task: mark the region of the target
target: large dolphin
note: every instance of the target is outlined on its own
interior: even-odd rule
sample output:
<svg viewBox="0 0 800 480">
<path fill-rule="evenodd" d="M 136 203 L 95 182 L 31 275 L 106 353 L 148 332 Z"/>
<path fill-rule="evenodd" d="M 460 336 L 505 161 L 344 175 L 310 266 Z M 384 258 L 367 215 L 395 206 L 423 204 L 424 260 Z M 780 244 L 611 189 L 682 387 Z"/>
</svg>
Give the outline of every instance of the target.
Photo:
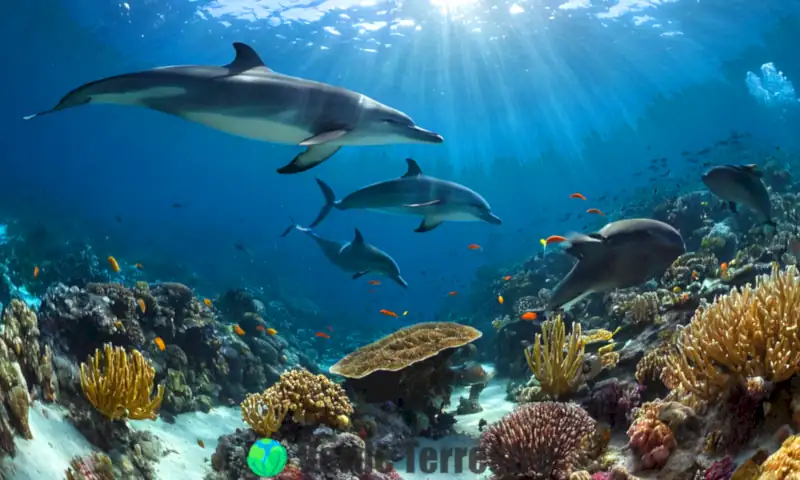
<svg viewBox="0 0 800 480">
<path fill-rule="evenodd" d="M 110 77 L 85 84 L 71 91 L 52 109 L 24 117 L 26 119 L 90 103 L 104 103 L 145 107 L 192 121 L 232 134 L 261 141 L 306 146 L 306 150 L 296 156 L 290 164 L 278 169 L 279 173 L 289 174 L 305 171 L 328 159 L 344 145 L 378 145 L 408 143 L 443 143 L 442 136 L 417 126 L 408 115 L 359 93 L 327 84 L 280 74 L 269 69 L 251 47 L 242 43 L 233 43 L 236 55 L 230 64 L 223 66 L 170 66 Z"/>
<path fill-rule="evenodd" d="M 343 242 L 326 239 L 318 235 L 310 228 L 303 227 L 292 223 L 281 236 L 286 236 L 293 230 L 299 230 L 310 236 L 315 240 L 325 256 L 337 267 L 347 272 L 354 272 L 353 279 L 357 279 L 366 274 L 371 273 L 382 275 L 391 279 L 406 289 L 408 285 L 401 275 L 397 264 L 393 258 L 385 252 L 366 242 L 359 230 L 355 228 L 355 236 L 351 242 Z"/>
<path fill-rule="evenodd" d="M 735 213 L 737 209 L 737 202 L 745 205 L 759 214 L 767 225 L 774 227 L 771 212 L 771 201 L 767 189 L 762 180 L 763 173 L 755 165 L 721 165 L 710 169 L 702 175 L 702 181 L 709 189 L 715 195 L 728 203 L 730 210 Z"/>
<path fill-rule="evenodd" d="M 662 275 L 677 257 L 685 253 L 685 245 L 679 232 L 668 224 L 650 219 L 629 219 L 609 223 L 598 232 L 589 235 L 575 234 L 569 238 L 565 251 L 579 260 L 567 275 L 555 288 L 548 304 L 548 309 L 567 308 L 591 293 L 598 292 L 607 292 L 621 288 L 627 288 L 642 284 L 651 278 Z"/>
<path fill-rule="evenodd" d="M 408 170 L 402 177 L 372 184 L 359 189 L 340 200 L 336 200 L 333 190 L 322 180 L 316 179 L 325 197 L 325 203 L 317 217 L 310 226 L 312 228 L 321 223 L 334 207 L 341 210 L 356 209 L 367 209 L 398 214 L 420 216 L 424 218 L 415 232 L 426 232 L 432 230 L 445 221 L 483 221 L 493 224 L 502 224 L 500 218 L 493 214 L 487 201 L 476 192 L 460 184 L 424 175 L 417 162 L 407 158 Z"/>
</svg>

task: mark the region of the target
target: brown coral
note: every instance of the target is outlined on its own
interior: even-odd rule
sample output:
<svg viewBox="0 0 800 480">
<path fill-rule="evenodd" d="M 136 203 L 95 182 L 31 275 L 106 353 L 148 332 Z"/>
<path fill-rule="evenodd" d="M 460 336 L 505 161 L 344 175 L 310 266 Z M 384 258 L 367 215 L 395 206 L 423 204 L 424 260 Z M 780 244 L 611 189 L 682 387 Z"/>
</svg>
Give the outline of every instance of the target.
<svg viewBox="0 0 800 480">
<path fill-rule="evenodd" d="M 252 429 L 260 435 L 268 437 L 279 430 L 289 409 L 288 405 L 276 403 L 265 393 L 251 394 L 247 396 L 240 406 L 243 419 Z"/>
<path fill-rule="evenodd" d="M 490 426 L 481 436 L 479 448 L 479 460 L 488 466 L 498 479 L 520 478 L 565 480 L 570 477 L 571 471 L 583 444 L 594 430 L 595 422 L 585 411 L 575 404 L 550 402 L 544 402 L 523 405 Z"/>
<path fill-rule="evenodd" d="M 350 425 L 350 416 L 353 412 L 352 406 L 343 388 L 323 375 L 315 375 L 301 367 L 283 373 L 278 382 L 265 390 L 258 400 L 288 408 L 294 422 L 305 425 L 315 425 L 321 423 L 334 427 L 344 429 Z"/>
<path fill-rule="evenodd" d="M 797 268 L 791 266 L 782 272 L 774 269 L 772 275 L 759 278 L 755 288 L 748 286 L 716 299 L 713 304 L 700 306 L 688 327 L 683 330 L 679 338 L 677 354 L 670 357 L 669 368 L 685 390 L 707 400 L 717 399 L 735 383 L 746 385 L 749 379 L 761 377 L 773 383 L 787 380 L 800 371 L 800 285 Z"/>
<path fill-rule="evenodd" d="M 441 351 L 466 345 L 481 337 L 481 332 L 472 327 L 451 322 L 431 322 L 417 324 L 401 329 L 359 349 L 346 356 L 330 368 L 329 372 L 353 379 L 363 378 L 376 371 L 386 371 L 397 372 L 411 365 L 437 355 Z"/>
<path fill-rule="evenodd" d="M 160 384 L 153 399 L 151 395 L 154 383 L 155 370 L 137 349 L 128 354 L 123 347 L 114 347 L 110 344 L 104 344 L 104 356 L 97 348 L 93 356 L 89 356 L 88 363 L 82 363 L 80 370 L 81 387 L 87 400 L 103 415 L 113 420 L 127 418 L 136 420 L 156 418 L 164 395 L 164 387 Z M 105 360 L 101 363 L 103 356 Z"/>
<path fill-rule="evenodd" d="M 660 420 L 662 407 L 658 402 L 645 403 L 638 411 L 636 418 L 628 430 L 629 445 L 634 452 L 641 457 L 641 464 L 644 469 L 660 468 L 664 466 L 677 445 L 673 432 L 665 423 Z"/>
</svg>

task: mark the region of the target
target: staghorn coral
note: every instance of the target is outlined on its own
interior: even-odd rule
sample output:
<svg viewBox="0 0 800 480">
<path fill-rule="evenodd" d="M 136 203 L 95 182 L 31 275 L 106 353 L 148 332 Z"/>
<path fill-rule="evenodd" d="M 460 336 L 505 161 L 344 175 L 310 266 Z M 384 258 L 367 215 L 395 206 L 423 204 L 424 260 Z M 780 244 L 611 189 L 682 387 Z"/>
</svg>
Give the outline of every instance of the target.
<svg viewBox="0 0 800 480">
<path fill-rule="evenodd" d="M 435 356 L 443 350 L 459 347 L 468 344 L 481 337 L 481 332 L 472 327 L 451 322 L 432 322 L 416 324 L 399 330 L 353 352 L 343 358 L 328 370 L 333 373 L 352 379 L 362 378 L 376 371 L 386 371 L 397 372 L 413 364 Z"/>
<path fill-rule="evenodd" d="M 683 330 L 679 338 L 677 354 L 669 357 L 669 375 L 674 375 L 686 391 L 706 400 L 716 400 L 736 382 L 747 385 L 749 379 L 760 377 L 771 382 L 781 382 L 787 380 L 800 371 L 800 314 L 800 284 L 797 278 L 798 272 L 793 265 L 782 272 L 774 268 L 771 276 L 761 276 L 755 288 L 748 286 L 716 299 L 713 304 L 700 306 L 688 327 Z"/>
<path fill-rule="evenodd" d="M 782 480 L 786 479 L 791 480 L 797 479 L 800 475 L 800 435 L 795 435 L 786 439 L 779 450 L 767 458 L 761 466 L 761 474 L 757 480 Z"/>
<path fill-rule="evenodd" d="M 282 404 L 277 404 L 267 395 L 263 393 L 259 394 L 249 394 L 240 406 L 243 419 L 252 429 L 262 436 L 270 437 L 279 430 L 289 409 L 288 405 Z"/>
<path fill-rule="evenodd" d="M 155 419 L 163 398 L 164 390 L 162 385 L 158 386 L 155 396 L 151 398 L 155 373 L 153 368 L 138 350 L 133 350 L 129 356 L 123 347 L 114 347 L 107 343 L 104 347 L 104 362 L 101 366 L 101 351 L 97 349 L 94 356 L 89 357 L 89 362 L 81 364 L 80 372 L 81 386 L 87 400 L 102 414 L 112 420 L 127 418 L 136 420 L 147 419 Z"/>
<path fill-rule="evenodd" d="M 580 386 L 583 380 L 582 369 L 585 358 L 585 347 L 591 343 L 611 340 L 614 333 L 603 330 L 594 330 L 583 336 L 580 323 L 573 323 L 572 329 L 569 335 L 566 334 L 566 329 L 561 316 L 559 314 L 554 320 L 543 322 L 541 327 L 542 333 L 536 335 L 533 345 L 526 348 L 524 352 L 530 369 L 539 382 L 542 392 L 554 398 L 560 398 L 573 392 Z M 605 367 L 615 365 L 619 357 L 607 346 L 600 349 L 600 364 Z"/>
<path fill-rule="evenodd" d="M 661 406 L 658 402 L 649 402 L 642 405 L 636 414 L 636 418 L 628 430 L 629 446 L 635 453 L 641 457 L 641 466 L 645 469 L 651 469 L 660 468 L 664 466 L 677 445 L 673 432 L 665 423 L 660 420 Z"/>
<path fill-rule="evenodd" d="M 350 426 L 350 416 L 353 412 L 352 406 L 342 387 L 321 374 L 315 375 L 301 367 L 282 373 L 278 382 L 264 391 L 258 399 L 263 402 L 288 408 L 293 421 L 302 425 L 316 425 L 322 423 L 336 428 L 345 429 Z"/>
<path fill-rule="evenodd" d="M 481 435 L 478 455 L 480 461 L 487 465 L 498 479 L 514 479 L 518 478 L 568 480 L 582 445 L 595 428 L 595 422 L 585 411 L 575 404 L 550 402 L 522 405 L 492 425 Z"/>
</svg>

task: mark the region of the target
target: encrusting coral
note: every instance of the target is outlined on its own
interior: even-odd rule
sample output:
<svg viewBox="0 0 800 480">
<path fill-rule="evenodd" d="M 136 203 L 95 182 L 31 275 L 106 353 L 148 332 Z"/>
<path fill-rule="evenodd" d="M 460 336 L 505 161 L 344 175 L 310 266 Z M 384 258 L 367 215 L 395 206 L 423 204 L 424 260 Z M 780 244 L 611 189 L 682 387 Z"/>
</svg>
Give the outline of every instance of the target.
<svg viewBox="0 0 800 480">
<path fill-rule="evenodd" d="M 800 307 L 800 285 L 797 268 L 791 266 L 782 272 L 774 267 L 772 275 L 759 277 L 756 288 L 749 286 L 716 299 L 711 305 L 703 305 L 698 309 L 689 326 L 682 331 L 677 344 L 677 353 L 669 358 L 669 373 L 675 376 L 686 391 L 706 400 L 715 400 L 735 383 L 746 385 L 759 378 L 775 383 L 787 380 L 800 371 Z"/>
<path fill-rule="evenodd" d="M 498 479 L 515 479 L 519 478 L 564 480 L 568 479 L 581 448 L 595 428 L 595 422 L 585 411 L 575 404 L 551 402 L 542 402 L 522 405 L 489 427 L 481 436 L 478 454 L 480 461 L 487 465 Z"/>
<path fill-rule="evenodd" d="M 451 322 L 431 322 L 416 324 L 399 330 L 353 352 L 343 358 L 328 370 L 333 373 L 352 379 L 362 378 L 376 371 L 399 371 L 413 364 L 432 357 L 444 350 L 459 347 L 470 343 L 481 337 L 481 332 L 473 327 Z"/>
<path fill-rule="evenodd" d="M 542 333 L 536 335 L 533 345 L 525 349 L 525 354 L 529 367 L 538 381 L 543 392 L 554 398 L 560 398 L 573 392 L 580 386 L 585 355 L 585 347 L 589 344 L 601 341 L 610 341 L 615 333 L 604 330 L 593 330 L 582 336 L 581 324 L 573 323 L 572 329 L 568 337 L 562 317 L 558 315 L 554 320 L 542 322 Z M 610 351 L 614 344 L 609 344 L 599 350 L 601 367 L 613 367 L 619 358 L 616 352 Z"/>
<path fill-rule="evenodd" d="M 288 412 L 288 406 L 284 404 L 276 403 L 265 393 L 251 394 L 247 396 L 240 406 L 243 419 L 252 429 L 260 435 L 269 437 L 279 430 Z"/>
<path fill-rule="evenodd" d="M 155 370 L 137 349 L 128 354 L 123 347 L 114 347 L 110 344 L 104 344 L 104 355 L 97 349 L 94 355 L 89 357 L 88 363 L 81 363 L 80 374 L 81 386 L 87 400 L 101 413 L 110 419 L 115 420 L 123 418 L 136 420 L 156 418 L 164 395 L 164 387 L 159 384 L 155 396 L 151 398 L 154 382 Z"/>
<path fill-rule="evenodd" d="M 643 404 L 636 414 L 636 418 L 628 430 L 629 445 L 634 452 L 640 456 L 642 467 L 646 469 L 659 468 L 664 466 L 677 445 L 675 437 L 669 426 L 661 420 L 662 405 L 656 402 L 651 402 Z"/>
<path fill-rule="evenodd" d="M 800 478 L 800 435 L 795 435 L 786 439 L 779 450 L 770 456 L 761 466 L 761 474 L 757 480 L 774 480 L 795 479 Z"/>
<path fill-rule="evenodd" d="M 353 408 L 343 388 L 321 374 L 315 375 L 301 367 L 282 373 L 278 382 L 268 388 L 255 399 L 246 399 L 242 406 L 243 415 L 246 409 L 251 410 L 250 402 L 259 402 L 263 405 L 278 405 L 279 411 L 286 407 L 290 413 L 293 421 L 302 425 L 312 425 L 323 424 L 342 429 L 349 427 Z"/>
</svg>

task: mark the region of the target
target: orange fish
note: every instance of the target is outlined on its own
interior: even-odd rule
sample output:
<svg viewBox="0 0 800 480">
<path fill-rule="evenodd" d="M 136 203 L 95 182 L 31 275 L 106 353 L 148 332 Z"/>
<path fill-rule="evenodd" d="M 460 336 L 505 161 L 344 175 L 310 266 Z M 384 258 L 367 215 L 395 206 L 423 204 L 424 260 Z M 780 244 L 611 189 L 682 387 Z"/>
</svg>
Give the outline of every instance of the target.
<svg viewBox="0 0 800 480">
<path fill-rule="evenodd" d="M 197 439 L 197 443 L 201 448 L 205 448 L 205 444 L 204 443 L 201 439 Z"/>
<path fill-rule="evenodd" d="M 480 245 L 476 244 L 471 244 L 466 247 L 470 250 L 480 250 L 482 247 Z"/>
<path fill-rule="evenodd" d="M 576 193 L 571 194 L 569 198 L 574 199 L 580 199 L 585 201 L 586 199 L 586 198 L 583 194 L 579 193 L 576 192 Z"/>
<path fill-rule="evenodd" d="M 266 331 L 267 334 L 272 335 L 276 335 L 277 333 L 277 331 L 275 329 L 271 328 L 267 328 Z"/>
<path fill-rule="evenodd" d="M 698 278 L 698 273 L 696 271 L 692 271 L 691 276 L 693 280 L 697 280 Z"/>
<path fill-rule="evenodd" d="M 368 283 L 375 286 L 381 285 L 381 282 L 377 280 L 370 280 Z"/>
<path fill-rule="evenodd" d="M 108 256 L 107 261 L 111 269 L 116 273 L 120 272 L 120 268 L 118 263 L 116 259 L 112 256 Z"/>
<path fill-rule="evenodd" d="M 212 307 L 212 303 L 210 299 L 204 297 L 203 302 L 206 306 L 210 308 Z"/>
<path fill-rule="evenodd" d="M 504 304 L 504 299 L 502 295 L 501 295 L 499 296 L 498 297 L 498 301 L 501 305 Z"/>
<path fill-rule="evenodd" d="M 139 270 L 143 270 L 144 268 L 143 264 L 139 263 L 137 263 L 133 266 Z"/>
<path fill-rule="evenodd" d="M 456 291 L 451 291 L 447 294 L 450 296 L 454 296 L 458 295 L 458 292 Z"/>
<path fill-rule="evenodd" d="M 256 326 L 256 330 L 261 332 L 265 332 L 266 330 L 266 328 L 262 325 L 260 324 Z"/>
<path fill-rule="evenodd" d="M 728 264 L 726 262 L 722 262 L 720 266 L 720 270 L 723 272 L 726 272 L 728 268 Z"/>
<path fill-rule="evenodd" d="M 534 312 L 527 312 L 523 314 L 522 313 L 521 318 L 523 320 L 536 320 L 537 316 L 538 315 Z"/>
<path fill-rule="evenodd" d="M 37 264 L 34 268 L 33 273 L 33 277 L 36 278 L 37 278 L 39 273 L 39 268 Z"/>
<path fill-rule="evenodd" d="M 245 331 L 237 324 L 233 326 L 233 330 L 236 334 L 240 336 L 244 336 L 245 335 Z"/>
<path fill-rule="evenodd" d="M 140 308 L 141 312 L 144 313 L 146 312 L 146 305 L 143 299 L 142 300 L 141 298 L 137 300 L 137 303 Z"/>
<path fill-rule="evenodd" d="M 504 282 L 505 281 L 509 281 L 512 277 L 509 275 L 507 275 L 503 277 Z"/>
<path fill-rule="evenodd" d="M 565 237 L 557 235 L 553 235 L 549 237 L 548 237 L 545 242 L 547 244 L 555 243 L 559 243 L 563 242 L 567 240 Z"/>
<path fill-rule="evenodd" d="M 160 351 L 164 351 L 166 347 L 164 340 L 160 337 L 154 337 L 154 342 Z"/>
<path fill-rule="evenodd" d="M 586 213 L 591 214 L 595 214 L 603 216 L 605 216 L 605 214 L 601 211 L 599 209 L 593 208 L 591 208 L 587 210 Z"/>
<path fill-rule="evenodd" d="M 330 337 L 329 335 L 323 332 L 316 332 L 315 336 L 318 337 L 329 339 Z"/>
<path fill-rule="evenodd" d="M 399 316 L 394 312 L 389 310 L 383 309 L 382 309 L 378 312 L 384 315 L 393 317 L 397 318 Z"/>
</svg>

